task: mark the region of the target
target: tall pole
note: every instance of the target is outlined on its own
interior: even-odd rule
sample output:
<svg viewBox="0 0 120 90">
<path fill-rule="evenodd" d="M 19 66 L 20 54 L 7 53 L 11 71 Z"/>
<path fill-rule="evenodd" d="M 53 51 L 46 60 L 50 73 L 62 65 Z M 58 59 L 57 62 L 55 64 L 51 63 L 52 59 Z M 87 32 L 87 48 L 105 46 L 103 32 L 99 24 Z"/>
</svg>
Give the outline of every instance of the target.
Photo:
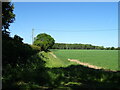
<svg viewBox="0 0 120 90">
<path fill-rule="evenodd" d="M 32 45 L 34 41 L 34 29 L 32 29 Z"/>
</svg>

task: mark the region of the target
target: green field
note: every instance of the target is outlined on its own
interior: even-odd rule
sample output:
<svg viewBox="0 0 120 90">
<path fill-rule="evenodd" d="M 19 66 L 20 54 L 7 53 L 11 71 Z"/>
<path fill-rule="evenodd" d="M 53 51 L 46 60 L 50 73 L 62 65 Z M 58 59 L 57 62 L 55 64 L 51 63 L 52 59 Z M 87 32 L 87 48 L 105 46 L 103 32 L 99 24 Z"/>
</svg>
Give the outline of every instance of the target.
<svg viewBox="0 0 120 90">
<path fill-rule="evenodd" d="M 74 65 L 73 64 L 75 65 L 77 63 L 73 62 L 69 62 L 68 60 L 59 58 L 58 57 L 56 58 L 52 56 L 54 55 L 49 54 L 52 52 L 47 53 L 49 52 L 45 53 L 47 52 L 41 52 L 43 53 L 39 52 L 45 57 L 41 58 L 45 61 L 46 61 L 46 67 L 52 68 L 57 67 L 66 67 L 70 65 Z"/>
<path fill-rule="evenodd" d="M 66 65 L 70 65 L 71 63 L 71 62 L 67 60 L 69 59 L 76 59 L 82 62 L 84 62 L 88 63 L 92 65 L 94 65 L 105 68 L 105 69 L 118 70 L 118 51 L 116 50 L 50 50 L 58 57 L 56 58 L 60 60 L 59 61 L 63 63 L 62 65 L 61 63 L 57 62 L 59 66 L 63 65 L 64 67 L 66 63 Z M 56 62 L 54 62 L 55 64 Z M 58 65 L 56 64 L 56 66 Z"/>
</svg>

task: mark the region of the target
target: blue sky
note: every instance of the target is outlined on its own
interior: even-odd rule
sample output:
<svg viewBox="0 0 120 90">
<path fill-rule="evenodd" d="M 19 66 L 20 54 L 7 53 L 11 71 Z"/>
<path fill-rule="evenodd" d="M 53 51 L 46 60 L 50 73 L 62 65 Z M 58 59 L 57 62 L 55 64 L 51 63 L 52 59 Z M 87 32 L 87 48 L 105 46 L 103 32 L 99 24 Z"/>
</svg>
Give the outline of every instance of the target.
<svg viewBox="0 0 120 90">
<path fill-rule="evenodd" d="M 89 44 L 102 46 L 109 47 L 113 46 L 116 47 L 118 46 L 118 30 L 117 32 L 118 26 L 118 3 L 116 2 L 44 2 L 46 3 L 42 2 L 15 2 L 14 5 L 15 6 L 14 13 L 16 14 L 16 18 L 15 22 L 10 26 L 11 33 L 11 36 L 14 36 L 16 34 L 22 37 L 24 42 L 27 43 L 31 44 L 32 42 L 32 28 L 34 28 L 34 36 L 35 36 L 40 33 L 45 33 L 49 34 L 54 38 L 57 43 L 76 43 Z"/>
</svg>

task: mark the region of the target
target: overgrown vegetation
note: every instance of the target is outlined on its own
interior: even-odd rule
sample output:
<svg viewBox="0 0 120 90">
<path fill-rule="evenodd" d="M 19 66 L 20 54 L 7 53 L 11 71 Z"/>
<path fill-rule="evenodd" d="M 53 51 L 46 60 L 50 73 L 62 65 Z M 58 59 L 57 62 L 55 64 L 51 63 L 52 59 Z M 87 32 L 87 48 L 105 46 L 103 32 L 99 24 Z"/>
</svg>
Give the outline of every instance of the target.
<svg viewBox="0 0 120 90">
<path fill-rule="evenodd" d="M 39 51 L 40 51 L 40 47 L 36 46 L 31 46 L 27 44 L 25 44 L 21 41 L 24 40 L 20 37 L 16 35 L 12 38 L 13 37 L 9 37 L 9 35 L 3 33 L 2 36 L 2 47 L 3 45 L 2 49 L 3 48 L 2 52 L 3 56 L 2 54 L 3 63 L 3 67 L 4 66 L 8 64 L 10 64 L 14 66 L 14 65 L 19 64 L 23 64 L 23 63 L 25 64 L 26 63 L 28 58 L 32 55 L 33 55 Z"/>
<path fill-rule="evenodd" d="M 25 65 L 24 63 L 21 65 L 17 65 L 13 67 L 12 68 L 11 64 L 7 64 L 5 68 L 3 70 L 3 89 L 11 89 L 9 88 L 13 89 L 14 88 L 18 90 L 18 89 L 23 90 L 29 89 L 27 90 L 34 88 L 34 89 L 36 88 L 40 88 L 40 86 L 48 86 L 49 82 L 50 84 L 49 79 L 49 74 L 48 76 L 47 72 L 44 67 L 45 63 L 42 59 L 41 61 L 40 54 L 38 53 L 34 55 L 32 55 L 28 60 L 27 58 L 27 62 Z"/>
<path fill-rule="evenodd" d="M 119 87 L 120 81 L 120 72 L 105 71 L 101 69 L 102 70 L 98 70 L 94 69 L 79 65 L 70 65 L 72 66 L 65 67 L 55 68 L 49 69 L 51 73 L 52 72 L 54 74 L 54 78 L 57 77 L 56 79 L 58 84 L 59 82 L 59 87 L 61 86 L 65 87 L 69 87 L 70 89 L 71 90 L 81 89 L 84 88 L 92 90 L 95 89 L 93 90 L 102 89 L 120 89 L 120 85 Z"/>
</svg>

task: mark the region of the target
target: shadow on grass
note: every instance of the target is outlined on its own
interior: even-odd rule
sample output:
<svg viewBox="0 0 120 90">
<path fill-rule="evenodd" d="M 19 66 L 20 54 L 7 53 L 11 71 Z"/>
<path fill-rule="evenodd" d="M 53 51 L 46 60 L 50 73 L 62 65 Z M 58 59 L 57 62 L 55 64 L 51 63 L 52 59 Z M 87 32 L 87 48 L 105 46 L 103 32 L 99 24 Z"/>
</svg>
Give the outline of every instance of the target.
<svg viewBox="0 0 120 90">
<path fill-rule="evenodd" d="M 48 71 L 52 72 L 54 75 L 55 73 L 57 78 L 56 79 L 57 81 L 53 83 L 56 84 L 56 82 L 60 84 L 57 84 L 60 85 L 61 83 L 61 85 L 65 87 L 69 87 L 73 90 L 79 89 L 82 88 L 94 89 L 101 88 L 113 88 L 120 89 L 120 73 L 119 71 L 113 72 L 115 71 L 106 71 L 102 69 L 97 70 L 95 69 L 90 68 L 80 65 L 71 65 L 71 66 L 64 68 L 63 67 L 59 68 L 55 68 L 49 69 L 48 67 Z M 70 83 L 71 82 L 73 83 Z"/>
<path fill-rule="evenodd" d="M 45 61 L 42 60 L 39 54 L 37 54 L 29 58 L 29 59 L 27 64 L 25 65 L 16 66 L 16 68 L 12 68 L 9 64 L 4 70 L 3 77 L 3 89 L 14 88 L 16 88 L 16 90 L 36 90 L 36 89 L 41 90 L 74 90 L 86 88 L 90 90 L 97 89 L 105 88 L 114 89 L 112 88 L 120 89 L 120 73 L 119 71 L 113 72 L 115 71 L 106 71 L 102 69 L 98 70 L 90 68 L 80 65 L 72 65 L 67 67 L 51 68 L 46 68 L 45 65 Z M 42 57 L 44 57 L 43 55 Z"/>
</svg>

